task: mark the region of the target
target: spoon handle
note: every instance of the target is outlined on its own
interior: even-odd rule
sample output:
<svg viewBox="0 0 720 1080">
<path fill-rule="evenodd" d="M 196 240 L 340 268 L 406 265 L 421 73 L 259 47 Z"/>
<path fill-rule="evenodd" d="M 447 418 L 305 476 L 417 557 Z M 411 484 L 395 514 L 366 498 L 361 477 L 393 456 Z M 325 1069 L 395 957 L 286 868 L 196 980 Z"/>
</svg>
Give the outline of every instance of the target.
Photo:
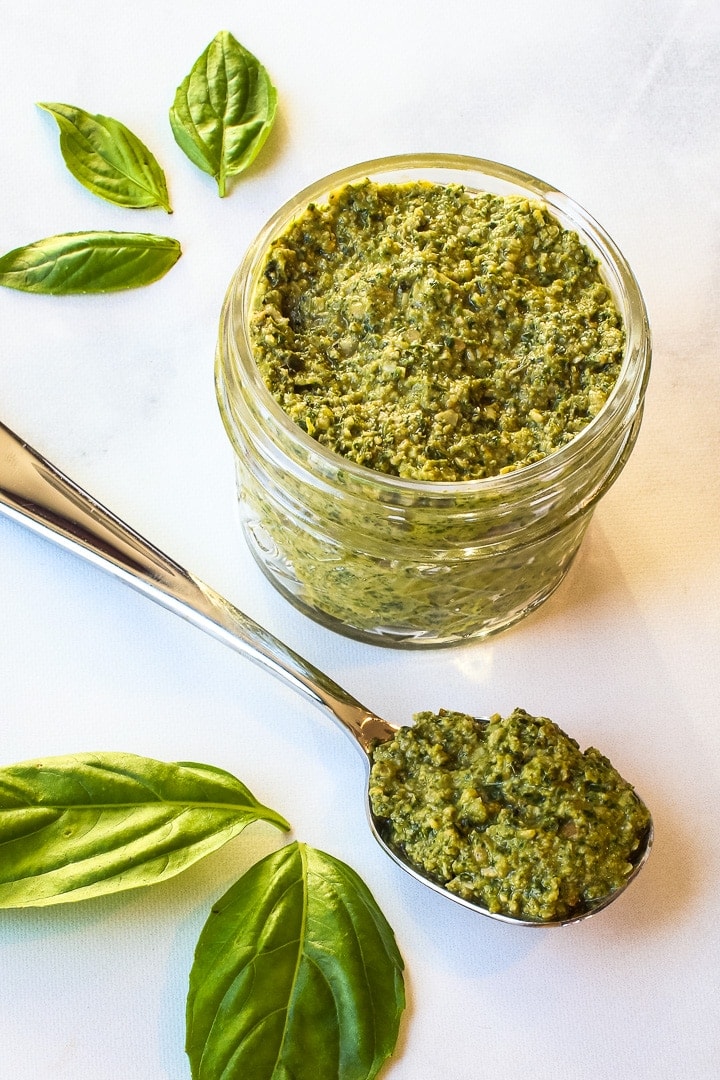
<svg viewBox="0 0 720 1080">
<path fill-rule="evenodd" d="M 137 533 L 0 422 L 0 512 L 106 571 L 187 620 L 268 670 L 322 708 L 368 753 L 374 740 L 387 738 L 395 729 L 372 713 L 335 682 Z"/>
</svg>

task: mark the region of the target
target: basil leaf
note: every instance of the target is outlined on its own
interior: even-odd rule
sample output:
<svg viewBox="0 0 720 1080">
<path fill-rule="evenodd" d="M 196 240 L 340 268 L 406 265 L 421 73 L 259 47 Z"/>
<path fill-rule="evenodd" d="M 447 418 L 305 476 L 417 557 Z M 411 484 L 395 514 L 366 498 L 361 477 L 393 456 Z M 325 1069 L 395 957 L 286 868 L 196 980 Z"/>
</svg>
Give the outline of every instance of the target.
<svg viewBox="0 0 720 1080">
<path fill-rule="evenodd" d="M 167 763 L 130 754 L 104 752 L 52 757 L 20 763 L 0 769 L 0 907 L 40 906 L 82 899 L 151 884 L 173 876 L 227 842 L 253 821 L 264 820 L 286 831 L 290 827 L 280 815 L 258 803 L 248 789 L 231 774 L 208 765 L 192 763 Z"/>
<path fill-rule="evenodd" d="M 256 863 L 215 905 L 199 939 L 190 976 L 186 1047 L 194 1080 L 343 1080 L 371 1080 L 394 1049 L 404 1003 L 403 964 L 392 931 L 365 884 L 349 866 L 304 844 L 294 843 Z"/>
<path fill-rule="evenodd" d="M 91 114 L 80 108 L 60 103 L 38 103 L 40 107 L 50 113 L 55 119 L 60 130 L 60 149 L 69 171 L 91 192 L 115 204 L 135 208 L 159 206 L 171 213 L 166 181 L 163 171 L 154 156 L 141 140 L 122 123 L 110 117 Z"/>
<path fill-rule="evenodd" d="M 109 232 L 79 232 L 52 236 L 15 249 L 0 257 L 0 285 L 24 291 L 48 294 L 75 294 L 114 291 L 142 286 L 161 278 L 174 264 L 181 255 L 180 243 L 172 238 L 146 234 Z"/>
<path fill-rule="evenodd" d="M 216 179 L 220 196 L 225 196 L 227 179 L 245 170 L 255 158 L 267 138 L 274 120 L 277 104 L 277 94 L 267 72 L 260 62 L 226 30 L 217 35 L 195 63 L 190 73 L 178 87 L 170 114 L 170 122 L 176 142 L 195 165 Z"/>
</svg>

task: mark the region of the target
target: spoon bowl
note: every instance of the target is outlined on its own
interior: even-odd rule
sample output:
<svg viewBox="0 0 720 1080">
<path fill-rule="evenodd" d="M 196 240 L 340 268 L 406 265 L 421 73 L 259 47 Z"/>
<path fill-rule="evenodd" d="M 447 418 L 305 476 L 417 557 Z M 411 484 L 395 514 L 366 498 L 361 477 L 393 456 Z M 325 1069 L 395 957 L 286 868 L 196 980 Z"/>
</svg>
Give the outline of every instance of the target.
<svg viewBox="0 0 720 1080">
<path fill-rule="evenodd" d="M 374 746 L 394 737 L 398 728 L 368 709 L 334 681 L 124 523 L 0 422 L 0 513 L 87 560 L 199 627 L 267 670 L 316 704 L 346 732 L 362 753 L 366 768 L 366 813 L 375 838 L 394 862 L 419 882 L 457 904 L 496 920 L 523 926 L 557 926 L 585 919 L 608 906 L 638 874 L 649 854 L 652 841 L 652 822 L 634 859 L 633 868 L 624 885 L 577 914 L 555 921 L 528 920 L 495 912 L 452 893 L 416 867 L 385 840 L 383 822 L 374 815 L 369 800 L 369 778 Z"/>
<path fill-rule="evenodd" d="M 478 901 L 467 899 L 455 894 L 421 870 L 405 857 L 403 852 L 386 840 L 386 824 L 373 813 L 368 794 L 367 803 L 367 814 L 371 829 L 376 839 L 386 852 L 402 869 L 428 887 L 466 908 L 501 922 L 528 927 L 557 927 L 583 921 L 605 909 L 623 892 L 639 873 L 649 856 L 653 840 L 652 818 L 638 848 L 631 856 L 631 870 L 622 885 L 611 892 L 596 899 L 593 903 L 562 918 L 551 920 L 532 919 L 490 910 Z M 486 718 L 474 718 L 480 722 L 487 722 Z M 636 794 L 639 802 L 645 807 L 644 801 Z"/>
</svg>

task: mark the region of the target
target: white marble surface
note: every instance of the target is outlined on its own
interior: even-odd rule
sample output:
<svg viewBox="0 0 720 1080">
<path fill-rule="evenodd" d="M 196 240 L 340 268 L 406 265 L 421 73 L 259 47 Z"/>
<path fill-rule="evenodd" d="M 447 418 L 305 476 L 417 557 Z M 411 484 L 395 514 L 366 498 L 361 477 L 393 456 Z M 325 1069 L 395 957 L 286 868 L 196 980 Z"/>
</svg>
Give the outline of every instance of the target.
<svg viewBox="0 0 720 1080">
<path fill-rule="evenodd" d="M 405 721 L 417 709 L 444 706 L 483 712 L 521 706 L 553 716 L 581 741 L 601 747 L 643 792 L 655 815 L 657 840 L 648 868 L 620 900 L 595 920 L 559 931 L 529 931 L 493 923 L 428 894 L 385 859 L 364 825 L 361 761 L 327 720 L 267 675 L 149 602 L 0 517 L 0 763 L 80 750 L 121 749 L 169 760 L 204 760 L 234 772 L 293 823 L 296 837 L 347 860 L 366 880 L 394 928 L 407 965 L 408 1005 L 397 1052 L 382 1074 L 389 1080 L 526 1080 L 710 1080 L 720 1073 L 719 983 L 720 627 L 720 305 L 720 11 L 715 0 L 635 2 L 363 0 L 363 4 L 204 1 L 5 0 L 0 11 L 0 251 L 58 232 L 98 228 L 167 232 L 181 240 L 185 255 L 164 280 L 142 290 L 106 297 L 49 298 L 0 289 L 0 416 L 100 499 L 387 717 Z M 346 640 L 309 622 L 276 596 L 249 558 L 238 533 L 231 458 L 213 398 L 212 364 L 218 312 L 231 273 L 263 220 L 298 187 L 339 167 L 380 154 L 440 149 L 502 160 L 558 184 L 598 218 L 630 259 L 645 294 L 654 330 L 654 363 L 641 436 L 631 462 L 601 505 L 579 558 L 561 589 L 538 613 L 492 642 L 446 651 L 401 654 Z M 183 1047 L 186 980 L 194 943 L 213 900 L 255 859 L 282 841 L 258 827 L 172 883 L 85 904 L 0 913 L 0 1080 L 189 1080 Z M 222 200 L 175 146 L 166 117 L 177 84 L 215 33 L 225 27 L 265 62 L 279 87 L 278 125 L 252 171 Z M 74 181 L 60 160 L 54 123 L 36 101 L 64 101 L 120 118 L 145 139 L 167 170 L 175 213 L 123 210 L 97 200 Z"/>
</svg>

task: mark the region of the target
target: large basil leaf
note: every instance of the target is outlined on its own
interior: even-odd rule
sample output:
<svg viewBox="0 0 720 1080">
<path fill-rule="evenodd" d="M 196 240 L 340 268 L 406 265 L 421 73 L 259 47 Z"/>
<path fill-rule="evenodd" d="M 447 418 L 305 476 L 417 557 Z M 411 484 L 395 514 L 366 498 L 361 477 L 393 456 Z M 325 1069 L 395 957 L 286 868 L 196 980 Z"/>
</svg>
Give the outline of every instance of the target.
<svg viewBox="0 0 720 1080">
<path fill-rule="evenodd" d="M 171 213 L 165 176 L 155 157 L 143 142 L 123 124 L 113 118 L 101 115 L 93 115 L 78 107 L 60 103 L 37 103 L 55 118 L 59 128 L 61 153 L 70 172 L 91 192 L 115 204 L 133 208 L 159 206 Z"/>
<path fill-rule="evenodd" d="M 369 1080 L 394 1050 L 404 1003 L 403 964 L 392 931 L 367 887 L 349 865 L 304 845 L 295 842 L 255 864 L 214 907 L 198 941 L 191 974 L 187 1010 L 187 1050 L 194 1080 Z"/>
<path fill-rule="evenodd" d="M 272 127 L 277 107 L 277 93 L 264 66 L 227 31 L 221 31 L 194 64 L 190 73 L 178 87 L 170 114 L 170 123 L 177 143 L 194 164 L 216 179 L 220 196 L 226 195 L 228 178 L 245 170 L 258 154 Z"/>
<path fill-rule="evenodd" d="M 180 257 L 181 247 L 176 239 L 148 234 L 103 231 L 70 233 L 52 236 L 15 249 L 0 257 L 0 285 L 24 291 L 48 294 L 71 294 L 115 291 L 137 287 L 151 283 L 164 275 Z"/>
<path fill-rule="evenodd" d="M 0 769 L 0 907 L 40 906 L 77 900 L 151 884 L 173 876 L 233 838 L 250 823 L 262 819 L 286 831 L 290 825 L 278 814 L 260 804 L 240 781 L 223 770 L 197 763 L 167 763 L 130 754 L 105 752 L 78 754 L 34 760 Z"/>
</svg>

